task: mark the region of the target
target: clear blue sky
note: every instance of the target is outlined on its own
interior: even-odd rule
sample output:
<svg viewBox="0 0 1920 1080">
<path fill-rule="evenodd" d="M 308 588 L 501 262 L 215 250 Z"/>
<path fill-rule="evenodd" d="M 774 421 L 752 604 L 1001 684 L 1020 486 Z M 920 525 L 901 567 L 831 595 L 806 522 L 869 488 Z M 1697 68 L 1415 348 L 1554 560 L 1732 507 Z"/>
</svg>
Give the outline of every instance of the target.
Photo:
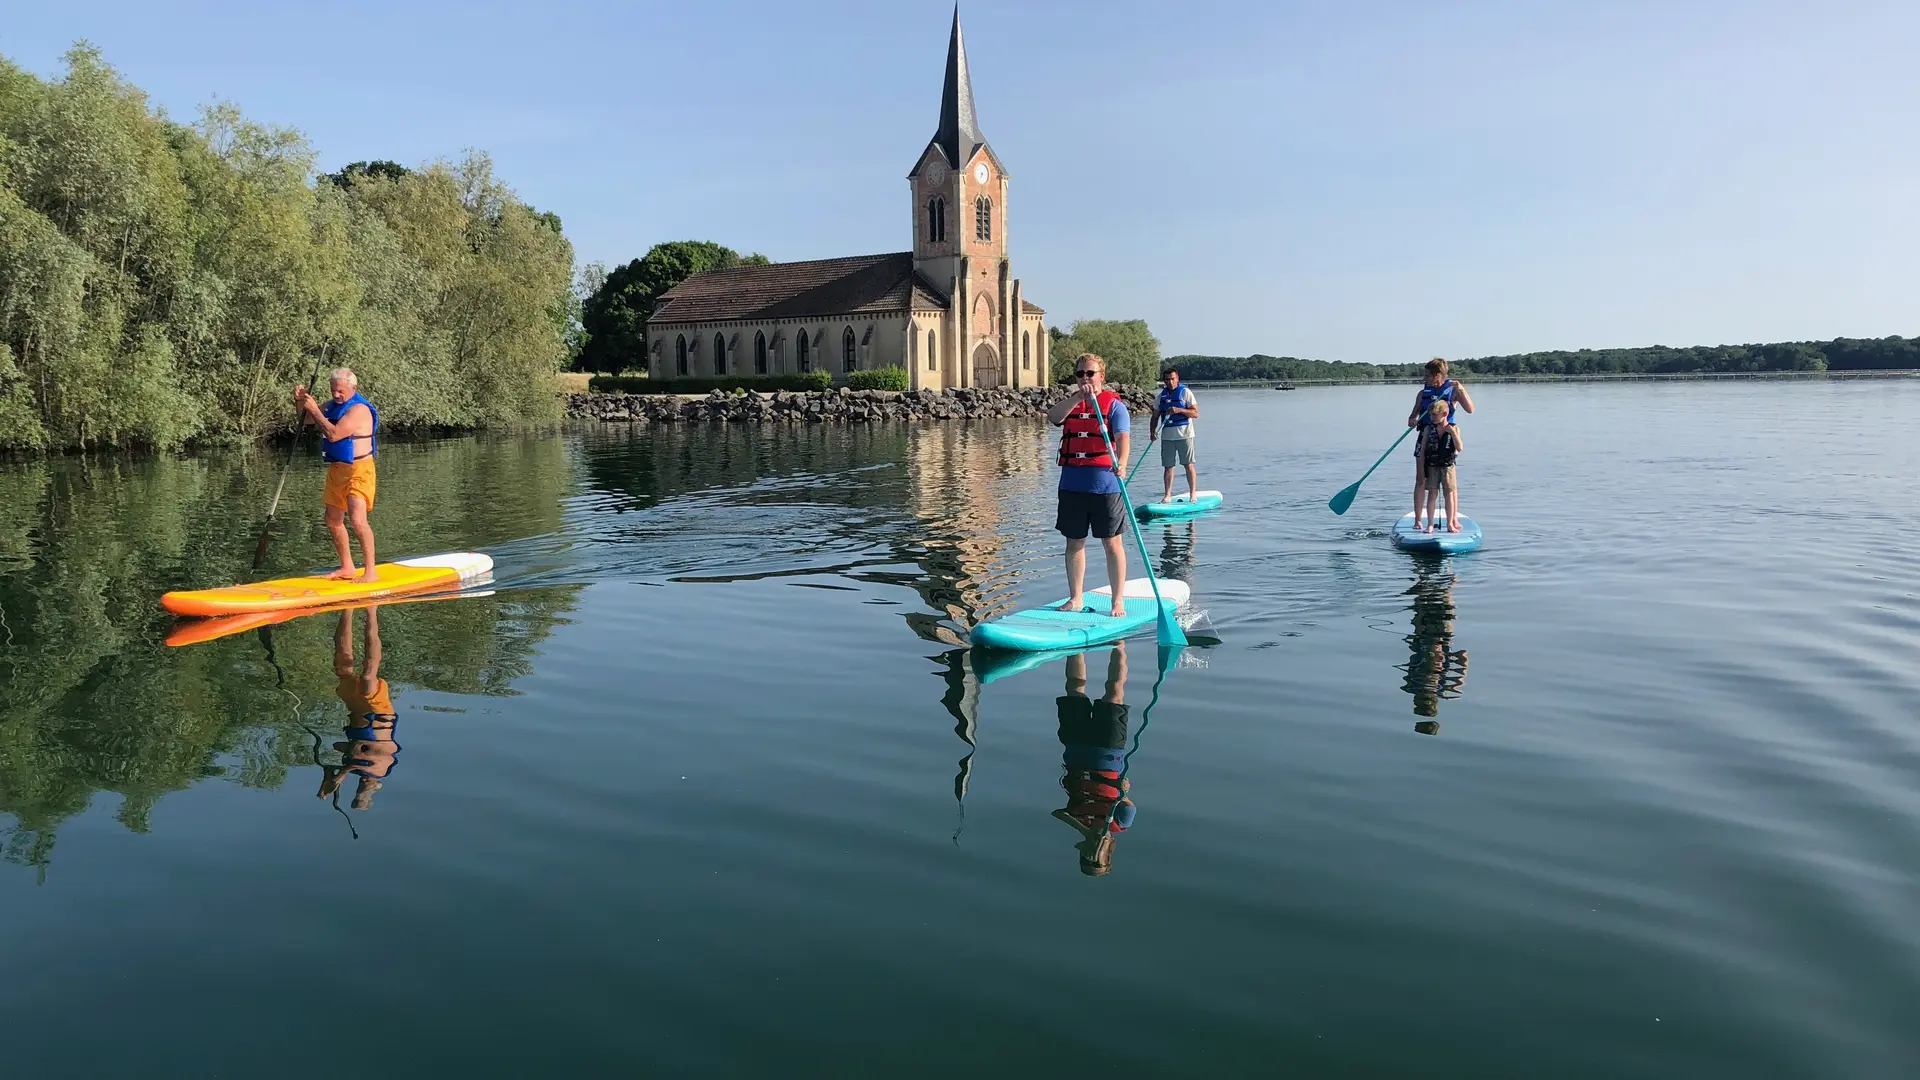
<svg viewBox="0 0 1920 1080">
<path fill-rule="evenodd" d="M 1147 317 L 1169 353 L 1271 353 L 1384 362 L 1541 349 L 1920 334 L 1920 3 L 1732 2 L 1282 3 L 969 0 L 961 9 L 983 130 L 1012 174 L 1010 236 L 1016 274 L 1055 324 L 1082 317 Z M 302 128 L 329 169 L 356 159 L 425 160 L 485 148 L 524 199 L 560 214 L 581 260 L 626 261 L 661 239 L 704 238 L 788 260 L 905 249 L 909 245 L 906 172 L 934 131 L 951 5 L 944 0 L 650 3 L 174 3 L 66 1 L 7 4 L 0 53 L 43 75 L 82 37 L 178 118 L 217 96 L 235 101 L 251 118 Z"/>
</svg>

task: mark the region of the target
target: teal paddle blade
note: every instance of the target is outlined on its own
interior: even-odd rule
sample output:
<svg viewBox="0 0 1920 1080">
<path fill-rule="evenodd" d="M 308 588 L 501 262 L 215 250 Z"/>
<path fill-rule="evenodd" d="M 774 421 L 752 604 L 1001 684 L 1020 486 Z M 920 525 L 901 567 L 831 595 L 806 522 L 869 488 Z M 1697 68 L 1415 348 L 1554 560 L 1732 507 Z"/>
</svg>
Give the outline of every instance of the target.
<svg viewBox="0 0 1920 1080">
<path fill-rule="evenodd" d="M 1188 645 L 1188 640 L 1173 613 L 1165 604 L 1159 604 L 1160 609 L 1157 624 L 1157 641 L 1163 651 L 1170 647 L 1175 648 L 1182 648 Z"/>
<path fill-rule="evenodd" d="M 1343 515 L 1351 506 L 1360 488 L 1361 484 L 1357 482 L 1343 489 L 1330 499 L 1328 504 L 1331 511 L 1337 515 Z"/>
<path fill-rule="evenodd" d="M 1410 427 L 1401 434 L 1381 457 L 1355 482 L 1335 495 L 1329 502 L 1329 508 L 1337 515 L 1343 514 L 1351 505 L 1361 485 L 1386 459 L 1414 429 Z"/>
</svg>

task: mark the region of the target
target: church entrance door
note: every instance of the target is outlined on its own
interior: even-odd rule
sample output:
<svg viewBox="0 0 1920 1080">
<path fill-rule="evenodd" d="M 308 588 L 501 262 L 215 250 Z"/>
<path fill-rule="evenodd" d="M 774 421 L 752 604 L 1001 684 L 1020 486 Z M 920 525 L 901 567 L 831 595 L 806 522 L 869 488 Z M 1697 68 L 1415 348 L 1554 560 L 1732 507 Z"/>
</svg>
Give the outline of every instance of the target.
<svg viewBox="0 0 1920 1080">
<path fill-rule="evenodd" d="M 1001 384 L 1001 374 L 998 356 L 989 344 L 983 343 L 976 348 L 973 357 L 973 387 L 985 389 L 998 388 Z"/>
</svg>

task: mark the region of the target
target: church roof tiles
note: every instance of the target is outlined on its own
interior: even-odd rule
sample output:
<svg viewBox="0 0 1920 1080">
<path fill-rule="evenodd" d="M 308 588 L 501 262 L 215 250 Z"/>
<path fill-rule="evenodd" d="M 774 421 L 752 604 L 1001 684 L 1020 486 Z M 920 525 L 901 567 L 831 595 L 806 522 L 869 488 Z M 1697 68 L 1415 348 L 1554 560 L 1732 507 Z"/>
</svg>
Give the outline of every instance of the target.
<svg viewBox="0 0 1920 1080">
<path fill-rule="evenodd" d="M 664 293 L 650 321 L 655 325 L 751 319 L 767 319 L 903 312 L 910 310 L 945 310 L 948 302 L 942 293 L 914 270 L 911 251 L 842 258 L 744 266 L 692 275 Z"/>
</svg>

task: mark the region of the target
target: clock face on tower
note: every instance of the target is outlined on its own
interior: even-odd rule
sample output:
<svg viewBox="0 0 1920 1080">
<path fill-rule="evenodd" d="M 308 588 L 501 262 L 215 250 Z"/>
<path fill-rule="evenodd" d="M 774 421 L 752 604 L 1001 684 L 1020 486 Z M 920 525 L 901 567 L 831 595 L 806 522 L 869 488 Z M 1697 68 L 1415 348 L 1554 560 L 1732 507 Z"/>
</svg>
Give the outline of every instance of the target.
<svg viewBox="0 0 1920 1080">
<path fill-rule="evenodd" d="M 987 183 L 989 176 L 989 169 L 985 162 L 976 163 L 973 173 L 976 183 L 983 185 Z"/>
<path fill-rule="evenodd" d="M 938 160 L 934 160 L 929 163 L 927 171 L 929 181 L 934 184 L 942 183 L 945 179 L 947 174 L 946 167 Z"/>
</svg>

